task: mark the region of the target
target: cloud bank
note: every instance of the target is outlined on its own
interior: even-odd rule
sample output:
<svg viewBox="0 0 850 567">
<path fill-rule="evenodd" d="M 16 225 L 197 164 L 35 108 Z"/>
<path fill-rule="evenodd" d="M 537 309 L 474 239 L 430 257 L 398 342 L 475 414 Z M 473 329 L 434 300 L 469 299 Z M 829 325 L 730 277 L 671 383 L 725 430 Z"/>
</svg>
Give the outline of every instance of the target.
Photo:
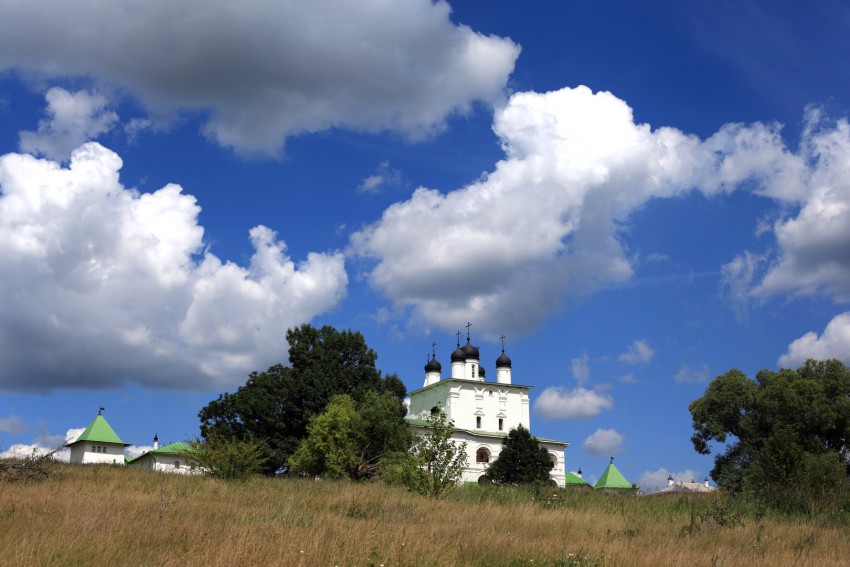
<svg viewBox="0 0 850 567">
<path fill-rule="evenodd" d="M 182 110 L 209 113 L 203 132 L 219 144 L 245 152 L 277 153 L 287 135 L 339 127 L 368 131 L 394 130 L 415 139 L 442 130 L 447 115 L 467 111 L 475 101 L 498 101 L 520 51 L 511 40 L 476 33 L 468 27 L 451 23 L 449 4 L 427 0 L 366 0 L 354 3 L 341 0 L 288 1 L 154 0 L 142 3 L 46 0 L 5 3 L 0 21 L 0 70 L 16 69 L 48 79 L 85 77 L 132 95 L 160 120 Z"/>
<path fill-rule="evenodd" d="M 782 202 L 797 202 L 811 194 L 810 177 L 822 164 L 809 161 L 811 142 L 795 155 L 783 145 L 779 125 L 728 125 L 704 141 L 669 127 L 653 129 L 647 124 L 636 124 L 628 104 L 611 94 L 580 87 L 545 93 L 515 93 L 495 114 L 493 127 L 506 155 L 489 174 L 469 185 L 447 193 L 420 187 L 408 200 L 389 206 L 380 219 L 352 236 L 350 252 L 373 262 L 366 272 L 370 284 L 400 307 L 412 311 L 413 320 L 452 330 L 458 320 L 475 320 L 481 328 L 514 333 L 532 332 L 567 298 L 579 296 L 632 278 L 632 262 L 621 240 L 622 223 L 651 199 L 674 197 L 695 189 L 709 195 L 731 191 L 745 181 L 759 194 Z M 813 141 L 817 134 L 811 129 L 806 135 Z"/>
<path fill-rule="evenodd" d="M 25 424 L 18 416 L 12 414 L 4 417 L 0 417 L 0 432 L 16 434 L 25 432 L 27 428 Z"/>
<path fill-rule="evenodd" d="M 692 366 L 688 364 L 683 364 L 680 369 L 674 377 L 675 382 L 680 383 L 692 383 L 699 384 L 708 382 L 710 378 L 710 369 L 707 363 L 699 367 Z"/>
<path fill-rule="evenodd" d="M 259 225 L 249 232 L 254 251 L 248 267 L 224 261 L 205 248 L 197 201 L 173 183 L 145 195 L 120 185 L 121 157 L 96 143 L 86 143 L 73 152 L 68 166 L 14 152 L 0 157 L 0 296 L 0 368 L 0 390 L 47 391 L 57 388 L 108 388 L 132 381 L 144 386 L 179 389 L 216 389 L 242 382 L 247 372 L 278 362 L 286 351 L 284 331 L 336 306 L 346 293 L 347 278 L 341 253 L 311 253 L 299 265 L 285 255 L 285 245 L 272 230 Z"/>
<path fill-rule="evenodd" d="M 586 438 L 582 445 L 582 451 L 593 456 L 612 456 L 621 453 L 623 449 L 624 436 L 614 429 L 604 429 L 600 428 Z"/>
<path fill-rule="evenodd" d="M 40 121 L 36 132 L 26 131 L 20 133 L 19 146 L 23 152 L 44 156 L 52 160 L 61 162 L 67 160 L 71 151 L 85 142 L 96 138 L 111 129 L 118 120 L 118 115 L 113 111 L 108 109 L 108 99 L 103 95 L 81 91 L 72 93 L 57 86 L 48 90 L 45 96 L 47 103 L 46 111 L 49 118 Z"/>
<path fill-rule="evenodd" d="M 822 334 L 818 336 L 815 332 L 809 332 L 792 342 L 785 353 L 779 358 L 778 363 L 782 368 L 798 368 L 808 359 L 824 360 L 835 358 L 850 366 L 850 311 L 835 316 L 827 325 Z"/>
<path fill-rule="evenodd" d="M 636 364 L 645 363 L 651 361 L 655 354 L 655 350 L 651 348 L 646 340 L 635 340 L 625 352 L 620 355 L 617 359 L 628 364 Z"/>
<path fill-rule="evenodd" d="M 535 402 L 533 408 L 534 413 L 548 420 L 571 419 L 587 419 L 597 416 L 601 411 L 613 409 L 614 399 L 605 393 L 580 387 L 571 390 L 560 386 L 545 388 Z"/>
<path fill-rule="evenodd" d="M 0 459 L 24 459 L 34 456 L 43 455 L 57 448 L 63 447 L 54 454 L 54 458 L 59 461 L 68 462 L 70 458 L 70 449 L 61 446 L 77 439 L 83 432 L 86 428 L 73 428 L 67 430 L 65 435 L 52 435 L 45 432 L 37 437 L 31 444 L 26 444 L 20 443 L 11 445 L 4 451 L 0 453 Z"/>
<path fill-rule="evenodd" d="M 781 215 L 769 228 L 776 240 L 776 249 L 770 254 L 760 255 L 747 250 L 723 267 L 726 284 L 739 306 L 747 306 L 752 300 L 761 301 L 780 294 L 799 296 L 825 296 L 839 302 L 850 302 L 850 185 L 846 181 L 850 175 L 850 125 L 846 119 L 829 122 L 816 107 L 806 111 L 805 124 L 799 151 L 795 154 L 797 175 L 783 184 L 777 179 L 773 189 L 766 192 L 770 196 L 784 201 L 792 212 Z"/>
</svg>

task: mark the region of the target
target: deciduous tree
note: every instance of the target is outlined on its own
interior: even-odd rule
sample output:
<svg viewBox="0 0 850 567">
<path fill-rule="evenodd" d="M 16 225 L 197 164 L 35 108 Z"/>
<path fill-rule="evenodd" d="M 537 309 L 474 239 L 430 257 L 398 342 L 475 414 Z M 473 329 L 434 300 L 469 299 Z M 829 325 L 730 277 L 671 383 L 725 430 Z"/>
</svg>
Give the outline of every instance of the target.
<svg viewBox="0 0 850 567">
<path fill-rule="evenodd" d="M 403 482 L 413 491 L 432 497 L 442 497 L 457 484 L 467 463 L 466 442 L 456 443 L 450 438 L 454 429 L 452 423 L 441 410 L 435 410 L 430 415 L 424 430 L 415 437 L 409 457 L 399 459 L 396 464 Z"/>
<path fill-rule="evenodd" d="M 502 484 L 524 484 L 549 482 L 551 480 L 550 473 L 554 465 L 545 448 L 540 447 L 537 439 L 531 436 L 529 430 L 520 425 L 516 428 L 511 429 L 503 441 L 503 445 L 498 457 L 488 468 L 487 474 L 493 481 Z"/>
<path fill-rule="evenodd" d="M 358 404 L 347 394 L 335 396 L 323 412 L 312 419 L 308 426 L 308 435 L 301 442 L 295 453 L 288 459 L 292 472 L 330 478 L 349 478 L 357 480 L 377 474 L 384 458 L 395 452 L 406 452 L 410 447 L 411 433 L 398 409 L 398 401 L 391 392 L 378 393 L 371 390 L 365 394 L 363 401 Z"/>
<path fill-rule="evenodd" d="M 331 398 L 338 394 L 348 394 L 358 404 L 371 391 L 392 393 L 400 413 L 405 392 L 403 383 L 394 375 L 383 378 L 375 366 L 377 355 L 368 347 L 361 333 L 348 330 L 339 331 L 327 325 L 318 330 L 307 324 L 287 332 L 290 366 L 274 365 L 264 372 L 252 372 L 245 384 L 234 393 L 224 393 L 199 411 L 202 438 L 213 436 L 220 439 L 254 439 L 264 444 L 265 474 L 272 474 L 281 469 L 307 435 L 307 426 L 311 418 L 323 412 Z"/>
<path fill-rule="evenodd" d="M 772 504 L 788 508 L 801 508 L 814 498 L 847 489 L 850 458 L 850 371 L 838 360 L 820 361 L 810 360 L 796 370 L 784 369 L 778 372 L 761 370 L 753 381 L 736 369 L 714 378 L 704 395 L 690 404 L 694 430 L 692 441 L 696 450 L 705 455 L 712 451 L 711 443 L 722 443 L 726 449 L 716 456 L 712 476 L 719 485 L 733 492 L 746 492 Z"/>
</svg>

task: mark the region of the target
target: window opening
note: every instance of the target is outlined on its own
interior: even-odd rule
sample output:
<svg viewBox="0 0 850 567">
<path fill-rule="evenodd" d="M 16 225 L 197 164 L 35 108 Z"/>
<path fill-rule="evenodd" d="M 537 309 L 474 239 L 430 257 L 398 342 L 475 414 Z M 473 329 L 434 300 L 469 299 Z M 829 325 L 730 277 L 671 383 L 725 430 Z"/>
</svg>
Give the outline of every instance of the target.
<svg viewBox="0 0 850 567">
<path fill-rule="evenodd" d="M 481 417 L 479 416 L 477 417 L 476 418 L 476 428 L 481 428 Z"/>
</svg>

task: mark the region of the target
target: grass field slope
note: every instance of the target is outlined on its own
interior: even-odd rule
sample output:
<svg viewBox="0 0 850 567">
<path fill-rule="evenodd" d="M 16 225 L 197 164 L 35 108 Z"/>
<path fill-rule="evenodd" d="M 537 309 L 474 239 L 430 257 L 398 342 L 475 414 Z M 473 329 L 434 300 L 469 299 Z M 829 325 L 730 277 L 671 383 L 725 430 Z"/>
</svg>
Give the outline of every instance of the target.
<svg viewBox="0 0 850 567">
<path fill-rule="evenodd" d="M 101 465 L 59 465 L 47 481 L 29 485 L 13 482 L 0 483 L 0 562 L 4 565 L 156 565 L 400 566 L 471 565 L 477 566 L 718 565 L 815 565 L 823 567 L 845 565 L 850 554 L 850 514 L 842 509 L 799 517 L 777 516 L 734 503 L 721 494 L 697 500 L 676 497 L 660 499 L 549 488 L 535 490 L 471 486 L 458 489 L 444 500 L 427 499 L 384 484 L 257 478 L 244 483 L 227 483 L 202 477 L 168 475 L 145 470 Z"/>
</svg>

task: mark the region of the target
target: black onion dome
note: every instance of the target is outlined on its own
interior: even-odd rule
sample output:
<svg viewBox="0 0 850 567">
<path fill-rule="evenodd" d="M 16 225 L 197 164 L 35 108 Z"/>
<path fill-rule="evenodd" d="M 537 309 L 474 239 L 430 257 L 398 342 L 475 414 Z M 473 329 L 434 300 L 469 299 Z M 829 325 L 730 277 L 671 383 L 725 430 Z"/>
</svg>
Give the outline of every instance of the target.
<svg viewBox="0 0 850 567">
<path fill-rule="evenodd" d="M 459 362 L 457 361 L 464 362 L 466 359 L 466 355 L 463 349 L 459 347 L 451 354 L 451 361 L 454 362 Z"/>
<path fill-rule="evenodd" d="M 478 369 L 478 373 L 481 378 L 484 378 L 486 375 L 485 369 L 483 366 L 479 366 Z"/>
<path fill-rule="evenodd" d="M 467 359 L 471 359 L 478 360 L 480 356 L 478 347 L 472 346 L 468 339 L 467 344 L 463 346 L 461 350 L 463 351 Z"/>
<path fill-rule="evenodd" d="M 511 368 L 512 362 L 510 358 L 503 351 L 496 361 L 496 368 Z"/>
<path fill-rule="evenodd" d="M 441 372 L 441 365 L 435 358 L 431 358 L 427 364 L 425 365 L 424 369 L 426 373 L 433 372 Z"/>
</svg>

